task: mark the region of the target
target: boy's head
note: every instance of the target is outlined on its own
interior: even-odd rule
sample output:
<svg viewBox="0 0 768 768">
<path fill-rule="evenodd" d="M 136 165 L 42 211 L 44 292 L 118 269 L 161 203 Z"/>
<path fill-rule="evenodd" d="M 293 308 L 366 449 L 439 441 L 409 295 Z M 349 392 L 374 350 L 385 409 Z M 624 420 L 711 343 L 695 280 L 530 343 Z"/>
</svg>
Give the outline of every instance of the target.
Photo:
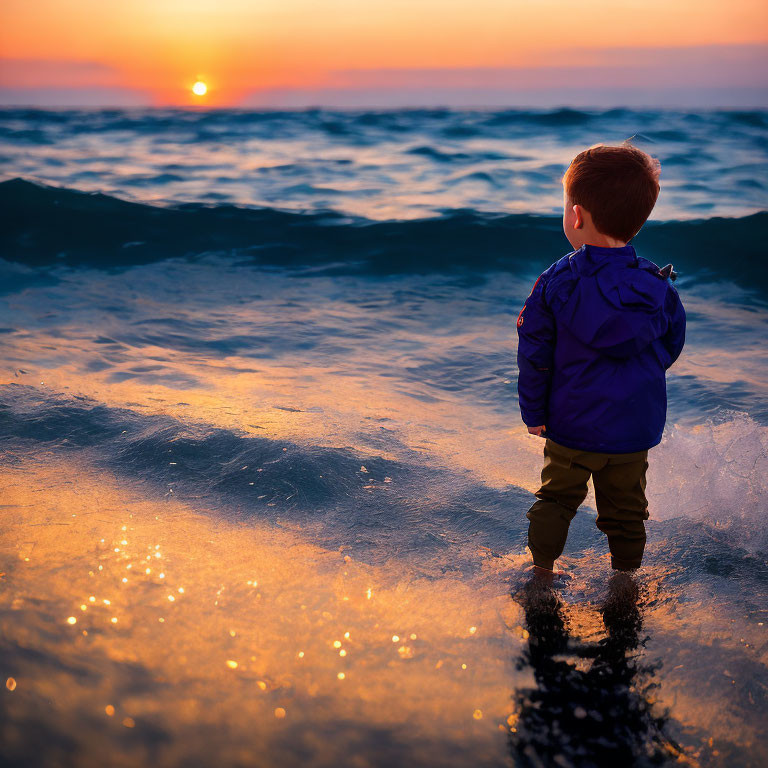
<svg viewBox="0 0 768 768">
<path fill-rule="evenodd" d="M 648 218 L 656 202 L 659 192 L 660 165 L 658 160 L 628 143 L 618 146 L 596 145 L 580 153 L 574 158 L 563 177 L 564 197 L 563 229 L 571 245 L 576 249 L 585 243 L 610 247 L 617 247 L 625 244 L 637 233 Z"/>
</svg>

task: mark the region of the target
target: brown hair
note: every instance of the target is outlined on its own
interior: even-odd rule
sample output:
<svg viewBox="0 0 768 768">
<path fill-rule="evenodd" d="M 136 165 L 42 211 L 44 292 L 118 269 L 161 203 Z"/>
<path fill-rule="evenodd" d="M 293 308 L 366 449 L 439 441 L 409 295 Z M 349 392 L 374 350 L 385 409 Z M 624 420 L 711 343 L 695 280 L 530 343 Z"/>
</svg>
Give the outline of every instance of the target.
<svg viewBox="0 0 768 768">
<path fill-rule="evenodd" d="M 566 193 L 571 205 L 578 204 L 591 214 L 594 225 L 600 233 L 628 242 L 640 229 L 648 218 L 658 198 L 660 169 L 660 161 L 626 142 L 619 146 L 596 145 L 578 154 L 572 161 L 562 179 Z"/>
</svg>

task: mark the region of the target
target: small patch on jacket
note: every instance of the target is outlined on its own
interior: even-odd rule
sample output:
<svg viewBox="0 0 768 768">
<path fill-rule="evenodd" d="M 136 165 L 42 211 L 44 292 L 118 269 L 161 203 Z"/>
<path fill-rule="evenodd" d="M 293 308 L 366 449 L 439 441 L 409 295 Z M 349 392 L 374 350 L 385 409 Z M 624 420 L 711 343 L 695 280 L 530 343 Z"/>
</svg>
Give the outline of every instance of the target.
<svg viewBox="0 0 768 768">
<path fill-rule="evenodd" d="M 524 304 L 518 316 L 516 324 L 518 328 L 522 326 L 524 321 L 523 317 L 523 313 L 526 307 L 526 304 Z M 541 278 L 541 274 L 536 280 L 529 294 L 528 299 L 532 295 L 538 283 Z"/>
</svg>

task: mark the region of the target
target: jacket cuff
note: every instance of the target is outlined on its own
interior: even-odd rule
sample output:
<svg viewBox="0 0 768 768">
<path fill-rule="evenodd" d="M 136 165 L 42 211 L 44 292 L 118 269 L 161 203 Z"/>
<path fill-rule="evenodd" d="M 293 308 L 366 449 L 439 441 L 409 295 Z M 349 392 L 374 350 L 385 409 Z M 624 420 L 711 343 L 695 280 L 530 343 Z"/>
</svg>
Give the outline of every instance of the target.
<svg viewBox="0 0 768 768">
<path fill-rule="evenodd" d="M 526 411 L 521 413 L 523 422 L 527 426 L 535 427 L 545 425 L 547 421 L 546 413 L 544 411 L 538 412 Z"/>
</svg>

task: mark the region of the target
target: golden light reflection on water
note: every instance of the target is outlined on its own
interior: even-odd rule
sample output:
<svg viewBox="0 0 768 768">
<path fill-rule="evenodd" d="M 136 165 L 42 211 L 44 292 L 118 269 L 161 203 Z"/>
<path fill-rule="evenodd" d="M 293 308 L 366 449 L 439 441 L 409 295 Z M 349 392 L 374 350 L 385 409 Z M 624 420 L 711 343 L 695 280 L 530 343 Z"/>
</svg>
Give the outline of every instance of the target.
<svg viewBox="0 0 768 768">
<path fill-rule="evenodd" d="M 510 693 L 531 681 L 531 671 L 514 669 L 515 656 L 532 640 L 520 611 L 504 594 L 504 580 L 495 570 L 511 565 L 456 537 L 445 551 L 445 566 L 420 570 L 414 554 L 392 550 L 389 562 L 373 568 L 344 545 L 337 552 L 316 545 L 324 523 L 277 518 L 274 525 L 253 519 L 245 526 L 227 520 L 227 499 L 180 502 L 171 486 L 164 498 L 130 486 L 130 468 L 112 460 L 116 475 L 67 458 L 65 448 L 0 469 L 2 520 L 0 566 L 3 651 L 7 721 L 0 734 L 18 734 L 26 724 L 79 735 L 93 755 L 116 744 L 140 764 L 158 764 L 148 733 L 170 738 L 168 759 L 203 754 L 227 735 L 220 764 L 235 763 L 266 748 L 279 759 L 300 744 L 311 750 L 328 749 L 327 764 L 339 764 L 354 745 L 364 754 L 366 734 L 392 734 L 410 760 L 465 765 L 503 756 L 505 735 L 516 730 L 519 716 Z M 490 487 L 538 488 L 542 443 L 515 427 L 514 403 L 500 425 L 499 409 L 401 375 L 424 356 L 448 360 L 456 350 L 477 350 L 484 345 L 513 352 L 504 315 L 489 323 L 486 311 L 460 317 L 462 328 L 442 336 L 432 327 L 397 327 L 396 311 L 376 306 L 377 324 L 397 329 L 398 343 L 414 351 L 399 355 L 397 376 L 387 369 L 393 350 L 363 329 L 348 362 L 340 352 L 258 358 L 126 341 L 107 354 L 95 343 L 91 319 L 102 277 L 81 284 L 88 322 L 7 335 L 4 358 L 21 369 L 0 372 L 0 384 L 29 384 L 43 392 L 93 396 L 99 404 L 176 417 L 183 428 L 197 422 L 306 446 L 352 446 L 368 494 L 385 494 L 399 485 L 392 477 L 373 482 L 369 454 L 430 469 L 446 466 Z M 756 725 L 746 717 L 735 682 L 752 679 L 766 663 L 763 629 L 736 621 L 723 603 L 713 607 L 708 584 L 693 582 L 682 602 L 654 594 L 649 647 L 664 658 L 663 684 L 655 696 L 694 734 L 751 747 Z M 651 520 L 698 508 L 706 469 L 669 440 L 652 455 Z M 600 593 L 607 571 L 605 559 L 589 554 L 568 564 L 591 583 L 565 610 L 573 636 L 594 643 L 604 628 L 589 595 Z M 247 285 L 235 302 L 212 297 L 231 332 L 251 333 L 275 307 L 250 301 Z M 300 320 L 302 305 L 321 326 L 325 312 L 365 324 L 360 308 L 329 300 L 324 308 L 280 285 L 286 296 L 285 319 Z M 478 576 L 461 576 L 447 562 L 460 549 L 483 565 Z M 680 374 L 711 366 L 719 352 L 695 352 L 680 362 Z M 728 382 L 751 371 L 742 354 L 736 373 L 724 373 L 720 355 L 718 376 Z M 150 361 L 168 376 L 162 382 L 137 374 Z M 650 587 L 674 575 L 672 569 L 648 568 Z M 204 290 L 219 291 L 195 265 L 186 265 L 190 280 L 206 278 Z M 748 653 L 737 668 L 721 663 L 721 653 Z M 365 442 L 380 429 L 385 424 L 391 441 Z M 589 672 L 590 661 L 570 659 L 577 672 Z M 105 721 L 119 730 L 92 738 Z M 259 291 L 274 291 L 268 276 L 260 276 Z M 334 734 L 308 746 L 311 733 Z M 42 701 L 53 702 L 44 717 L 37 714 Z M 122 333 L 128 325 L 121 319 L 109 332 Z M 213 327 L 201 333 L 209 341 L 220 332 Z M 147 313 L 167 312 L 158 301 Z M 158 465 L 144 471 L 149 484 Z"/>
<path fill-rule="evenodd" d="M 509 718 L 512 657 L 506 625 L 522 619 L 494 579 L 423 578 L 400 562 L 376 568 L 308 543 L 297 530 L 288 531 L 254 521 L 248 526 L 222 522 L 171 498 L 147 500 L 108 474 L 71 460 L 47 465 L 31 461 L 1 471 L 6 520 L 0 553 L 5 578 L 2 596 L 7 691 L 24 688 L 26 697 L 13 699 L 6 730 L 24 722 L 44 698 L 51 702 L 45 727 L 81 734 L 85 765 L 97 763 L 96 750 L 104 740 L 90 733 L 99 715 L 137 733 L 136 742 L 120 742 L 128 755 L 142 755 L 146 745 L 139 735 L 160 730 L 171 738 L 175 757 L 207 749 L 199 733 L 225 726 L 232 746 L 222 745 L 221 765 L 231 762 L 235 751 L 255 754 L 269 744 L 276 757 L 292 748 L 287 732 L 275 728 L 276 720 L 303 730 L 343 722 L 358 730 L 398 730 L 411 755 L 438 743 L 447 765 L 454 763 L 449 743 L 487 758 L 504 753 L 503 735 L 497 728 Z M 145 552 L 157 552 L 164 563 L 164 576 L 133 567 L 128 583 L 121 579 L 127 568 L 146 558 Z M 36 661 L 19 652 L 22 647 L 35 647 Z M 321 747 L 334 752 L 331 739 Z"/>
<path fill-rule="evenodd" d="M 424 579 L 400 561 L 376 568 L 309 543 L 298 529 L 285 530 L 255 521 L 246 526 L 221 521 L 172 498 L 149 500 L 112 476 L 75 461 L 29 462 L 1 470 L 5 515 L 0 564 L 5 590 L 0 594 L 3 628 L 3 669 L 9 701 L 1 733 L 6 736 L 33 723 L 42 701 L 48 701 L 44 725 L 53 733 L 77 733 L 84 766 L 98 765 L 103 748 L 119 749 L 126 765 L 151 759 L 161 766 L 216 748 L 219 765 L 238 764 L 242 756 L 268 753 L 290 765 L 296 748 L 320 750 L 322 764 L 342 761 L 352 747 L 366 751 L 365 733 L 395 732 L 409 756 L 444 765 L 465 765 L 469 752 L 481 763 L 503 757 L 507 734 L 517 734 L 520 714 L 510 694 L 533 683 L 530 670 L 516 670 L 513 663 L 530 638 L 521 609 L 499 589 L 498 562 L 487 558 L 488 571 L 475 579 Z M 714 612 L 705 618 L 699 604 L 664 603 L 662 592 L 652 590 L 669 574 L 650 568 L 648 600 L 661 602 L 652 612 L 652 642 L 674 632 L 664 663 L 671 669 L 657 695 L 659 706 L 673 705 L 677 720 L 714 738 L 704 752 L 717 759 L 719 739 L 751 745 L 750 727 L 700 697 L 683 675 L 697 652 L 706 658 L 729 642 L 728 619 Z M 563 605 L 571 635 L 583 642 L 596 642 L 604 630 L 596 605 L 579 601 Z M 160 553 L 165 573 L 141 571 L 125 585 L 120 575 L 148 552 Z M 603 577 L 592 559 L 565 558 L 563 567 L 574 572 L 583 566 L 594 583 Z M 146 750 L 151 733 L 170 739 L 163 761 Z M 136 735 L 127 742 L 98 722 L 100 718 Z M 676 759 L 693 766 L 701 749 L 678 754 Z M 588 675 L 591 661 L 577 657 L 573 669 Z M 311 733 L 336 733 L 332 738 L 306 741 Z M 211 734 L 224 731 L 226 743 Z M 338 734 L 339 722 L 350 730 Z"/>
</svg>

